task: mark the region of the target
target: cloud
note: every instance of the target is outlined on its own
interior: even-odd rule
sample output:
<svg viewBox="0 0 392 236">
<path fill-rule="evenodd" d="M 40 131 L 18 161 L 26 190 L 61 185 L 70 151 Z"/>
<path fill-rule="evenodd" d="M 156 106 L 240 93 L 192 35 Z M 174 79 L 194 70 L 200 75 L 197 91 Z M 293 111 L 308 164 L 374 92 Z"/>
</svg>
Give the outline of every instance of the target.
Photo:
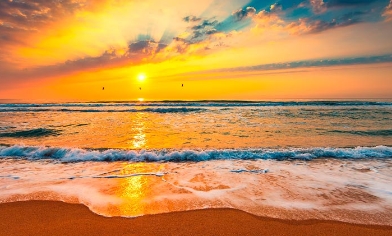
<svg viewBox="0 0 392 236">
<path fill-rule="evenodd" d="M 40 0 L 28 1 L 4 0 L 0 2 L 0 21 L 3 25 L 5 24 L 13 28 L 23 30 L 31 29 L 35 29 L 41 25 L 49 23 L 59 18 L 64 16 L 73 14 L 75 11 L 83 9 L 86 5 L 86 1 L 80 0 L 81 1 L 70 0 L 54 1 Z"/>
<path fill-rule="evenodd" d="M 318 67 L 339 66 L 350 65 L 367 64 L 384 63 L 388 63 L 392 62 L 392 54 L 388 55 L 379 55 L 367 57 L 355 57 L 334 59 L 312 60 L 308 60 L 287 62 L 279 63 L 265 64 L 253 66 L 232 68 L 217 70 L 220 71 L 264 71 L 271 70 L 292 69 L 303 68 Z"/>
<path fill-rule="evenodd" d="M 377 1 L 379 0 L 329 0 L 327 4 L 328 7 L 343 7 L 352 6 L 367 5 Z"/>
<path fill-rule="evenodd" d="M 192 27 L 190 28 L 193 30 L 189 37 L 190 37 L 190 42 L 193 40 L 199 41 L 203 40 L 206 35 L 209 35 L 217 33 L 218 31 L 215 27 L 220 23 L 216 20 L 203 20 L 202 23 L 195 25 Z"/>
<path fill-rule="evenodd" d="M 199 30 L 204 29 L 210 26 L 211 27 L 215 26 L 219 23 L 218 22 L 217 20 L 212 21 L 208 20 L 204 20 L 201 24 L 196 25 L 191 28 L 194 30 Z"/>
<path fill-rule="evenodd" d="M 33 43 L 29 36 L 43 34 L 45 27 L 49 26 L 60 19 L 66 18 L 73 15 L 78 11 L 83 9 L 86 7 L 85 2 L 88 0 L 66 0 L 58 1 L 36 0 L 27 1 L 15 0 L 0 0 L 0 45 L 2 45 L 0 51 L 0 62 L 5 63 L 18 64 L 17 60 L 24 61 L 20 58 L 11 58 L 18 51 L 17 49 L 21 47 L 30 47 Z"/>
<path fill-rule="evenodd" d="M 253 16 L 256 12 L 256 9 L 253 7 L 248 7 L 245 9 L 238 9 L 238 10 L 233 12 L 232 14 L 236 19 L 236 20 L 240 21 L 244 19 L 245 18 Z"/>
<path fill-rule="evenodd" d="M 309 22 L 308 27 L 309 30 L 308 33 L 317 33 L 334 28 L 343 27 L 354 24 L 358 23 L 359 21 L 354 20 L 350 19 L 348 19 L 345 21 L 339 22 L 335 20 L 328 22 L 320 20 L 314 21 Z"/>
<path fill-rule="evenodd" d="M 255 27 L 251 30 L 254 32 L 263 33 L 267 31 L 276 31 L 296 35 L 317 33 L 334 28 L 342 27 L 354 24 L 361 22 L 360 17 L 366 13 L 358 11 L 346 13 L 339 17 L 330 21 L 322 20 L 316 20 L 312 18 L 302 18 L 290 22 L 283 19 L 281 15 L 276 12 L 271 12 L 263 10 L 258 13 L 252 17 L 252 18 L 255 23 Z"/>
<path fill-rule="evenodd" d="M 175 37 L 173 41 L 155 55 L 155 60 L 160 61 L 169 60 L 173 59 L 176 60 L 180 60 L 189 59 L 190 56 L 195 56 L 199 57 L 207 54 L 206 52 L 212 48 L 212 44 L 213 42 L 208 39 L 196 41 L 184 39 L 185 38 Z"/>
<path fill-rule="evenodd" d="M 386 19 L 386 21 L 392 21 L 392 0 L 390 0 L 389 4 L 385 9 L 383 13 L 383 15 Z"/>
<path fill-rule="evenodd" d="M 367 14 L 367 12 L 361 11 L 357 11 L 353 12 L 349 12 L 345 14 L 338 18 L 342 21 L 360 21 L 359 17 L 363 16 L 363 15 Z"/>
<path fill-rule="evenodd" d="M 155 40 L 150 39 L 148 40 L 142 40 L 131 42 L 128 47 L 128 51 L 125 53 L 123 57 L 126 57 L 133 61 L 143 59 L 151 59 L 155 56 L 154 55 L 158 53 L 166 47 L 169 46 L 166 44 L 153 41 Z"/>
<path fill-rule="evenodd" d="M 371 4 L 379 0 L 330 0 L 326 1 L 322 0 L 309 0 L 309 2 L 314 13 L 319 14 L 326 12 L 328 8 L 333 8 L 354 7 L 358 7 Z"/>
<path fill-rule="evenodd" d="M 278 3 L 275 3 L 271 5 L 270 8 L 270 12 L 278 12 L 282 11 L 282 4 Z"/>
<path fill-rule="evenodd" d="M 262 33 L 266 31 L 277 30 L 283 30 L 283 29 L 287 23 L 275 12 L 269 12 L 265 10 L 263 10 L 258 13 L 252 17 L 252 19 L 255 23 L 256 24 L 252 30 L 254 32 Z"/>
<path fill-rule="evenodd" d="M 142 40 L 144 41 L 139 41 L 131 43 L 129 46 L 129 52 L 132 53 L 138 53 L 149 54 L 153 52 L 157 44 L 153 41 L 147 40 Z"/>
<path fill-rule="evenodd" d="M 292 22 L 286 26 L 286 30 L 287 28 L 291 33 L 296 35 L 303 34 L 309 34 L 318 33 L 335 28 L 343 27 L 355 24 L 360 22 L 358 19 L 344 18 L 341 17 L 342 21 L 338 21 L 334 19 L 333 20 L 328 22 L 326 21 L 320 20 L 300 19 L 296 22 Z"/>
<path fill-rule="evenodd" d="M 215 29 L 209 29 L 205 32 L 208 36 L 209 35 L 214 34 L 219 32 Z"/>
<path fill-rule="evenodd" d="M 317 33 L 334 28 L 342 27 L 361 22 L 360 18 L 358 17 L 366 13 L 362 12 L 353 12 L 347 13 L 330 21 L 325 20 L 315 19 L 312 17 L 304 18 L 300 18 L 296 20 L 290 21 L 286 20 L 280 11 L 281 7 L 279 9 L 278 4 L 275 4 L 270 7 L 271 11 L 263 10 L 254 15 L 252 18 L 256 25 L 252 30 L 255 32 L 263 33 L 269 31 L 275 31 L 283 33 L 287 33 L 296 35 L 305 34 Z M 310 0 L 314 10 L 320 13 L 326 10 L 325 3 L 321 0 Z"/>
<path fill-rule="evenodd" d="M 190 15 L 192 16 L 187 16 L 182 19 L 186 22 L 196 22 L 201 20 L 202 19 L 195 16 Z"/>
<path fill-rule="evenodd" d="M 324 4 L 323 0 L 310 0 L 310 3 L 314 12 L 318 14 L 325 12 L 327 8 L 325 2 Z"/>
<path fill-rule="evenodd" d="M 43 78 L 48 78 L 62 76 L 72 74 L 74 73 L 91 69 L 101 69 L 115 67 L 120 65 L 129 63 L 132 60 L 130 55 L 126 53 L 126 49 L 122 51 L 118 49 L 109 49 L 99 56 L 95 57 L 87 57 L 74 60 L 68 60 L 64 62 L 53 65 L 41 66 L 27 69 L 19 70 L 10 70 L 7 68 L 2 69 L 0 64 L 0 70 L 2 70 L 2 76 L 0 79 L 0 83 L 2 84 L 2 88 L 6 89 L 5 88 L 14 86 L 18 83 L 25 81 L 28 82 L 35 81 L 39 80 Z M 138 61 L 133 61 L 134 63 Z"/>
</svg>

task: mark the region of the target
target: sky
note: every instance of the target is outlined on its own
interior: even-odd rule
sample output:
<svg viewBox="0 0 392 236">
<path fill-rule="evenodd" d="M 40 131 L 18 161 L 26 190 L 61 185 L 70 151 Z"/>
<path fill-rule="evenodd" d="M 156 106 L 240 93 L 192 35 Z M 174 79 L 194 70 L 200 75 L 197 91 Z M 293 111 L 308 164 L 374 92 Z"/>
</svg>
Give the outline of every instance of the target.
<svg viewBox="0 0 392 236">
<path fill-rule="evenodd" d="M 195 1 L 157 0 L 0 0 L 0 99 L 14 99 L 48 101 L 87 101 L 150 100 L 206 100 L 219 99 L 242 100 L 294 99 L 351 99 L 392 98 L 392 0 L 199 0 Z"/>
</svg>

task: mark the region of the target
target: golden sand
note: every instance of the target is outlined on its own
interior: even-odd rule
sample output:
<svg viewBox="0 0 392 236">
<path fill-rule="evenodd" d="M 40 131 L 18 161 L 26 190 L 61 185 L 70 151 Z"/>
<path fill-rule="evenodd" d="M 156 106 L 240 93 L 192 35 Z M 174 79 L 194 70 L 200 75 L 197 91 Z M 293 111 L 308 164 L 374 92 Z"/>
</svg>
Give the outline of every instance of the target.
<svg viewBox="0 0 392 236">
<path fill-rule="evenodd" d="M 135 218 L 107 217 L 96 215 L 83 205 L 49 201 L 26 201 L 0 204 L 0 235 L 127 235 L 329 235 L 355 236 L 368 235 L 392 235 L 392 227 L 386 226 L 357 225 L 339 222 L 314 220 L 298 221 L 290 221 L 259 217 L 235 209 L 208 209 L 143 216 Z"/>
</svg>

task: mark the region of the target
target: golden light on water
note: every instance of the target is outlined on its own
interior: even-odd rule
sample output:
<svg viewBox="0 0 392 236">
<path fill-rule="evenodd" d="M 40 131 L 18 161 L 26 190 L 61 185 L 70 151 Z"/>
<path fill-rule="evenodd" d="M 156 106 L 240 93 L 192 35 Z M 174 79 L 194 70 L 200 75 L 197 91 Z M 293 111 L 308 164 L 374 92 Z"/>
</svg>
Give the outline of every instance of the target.
<svg viewBox="0 0 392 236">
<path fill-rule="evenodd" d="M 139 133 L 138 133 L 133 137 L 134 139 L 133 144 L 133 148 L 138 149 L 142 148 L 142 146 L 143 148 L 146 142 L 145 141 L 146 135 L 144 134 L 142 129 L 140 129 Z"/>
<path fill-rule="evenodd" d="M 145 196 L 145 195 L 149 193 L 149 188 L 147 187 L 148 183 L 148 177 L 141 175 L 137 176 L 134 176 L 126 178 L 120 180 L 118 191 L 119 196 L 124 200 L 124 204 L 120 207 L 121 212 L 124 214 L 136 216 L 144 213 L 144 205 L 142 202 Z M 120 173 L 123 175 L 129 175 L 131 174 L 142 173 L 146 171 L 146 165 L 143 163 L 135 163 L 124 166 Z"/>
<path fill-rule="evenodd" d="M 140 102 L 143 102 L 144 100 L 144 98 L 138 98 L 139 103 Z"/>
<path fill-rule="evenodd" d="M 136 149 L 146 148 L 147 147 L 146 144 L 147 140 L 145 132 L 145 116 L 143 112 L 138 112 L 140 113 L 137 113 L 136 117 L 133 122 L 134 122 L 133 125 L 132 129 L 134 133 L 134 134 L 131 141 L 131 148 Z"/>
<path fill-rule="evenodd" d="M 165 168 L 164 164 L 160 164 L 136 163 L 132 163 L 130 164 L 124 164 L 124 166 L 120 172 L 121 175 L 135 175 L 123 179 L 119 179 L 119 183 L 117 191 L 117 195 L 124 201 L 119 208 L 121 215 L 136 216 L 142 215 L 149 211 L 148 206 L 148 202 L 144 201 L 152 195 L 152 186 L 162 181 L 160 178 L 153 175 L 149 175 L 149 173 L 156 173 L 161 171 Z"/>
</svg>

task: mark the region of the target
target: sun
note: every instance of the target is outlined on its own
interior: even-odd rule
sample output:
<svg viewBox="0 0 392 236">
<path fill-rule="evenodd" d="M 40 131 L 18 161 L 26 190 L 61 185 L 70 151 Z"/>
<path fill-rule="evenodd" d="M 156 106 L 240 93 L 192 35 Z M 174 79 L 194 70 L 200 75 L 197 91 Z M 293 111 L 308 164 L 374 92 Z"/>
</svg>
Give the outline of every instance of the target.
<svg viewBox="0 0 392 236">
<path fill-rule="evenodd" d="M 144 73 L 140 73 L 137 77 L 137 79 L 141 82 L 142 82 L 146 79 L 146 75 Z"/>
</svg>

